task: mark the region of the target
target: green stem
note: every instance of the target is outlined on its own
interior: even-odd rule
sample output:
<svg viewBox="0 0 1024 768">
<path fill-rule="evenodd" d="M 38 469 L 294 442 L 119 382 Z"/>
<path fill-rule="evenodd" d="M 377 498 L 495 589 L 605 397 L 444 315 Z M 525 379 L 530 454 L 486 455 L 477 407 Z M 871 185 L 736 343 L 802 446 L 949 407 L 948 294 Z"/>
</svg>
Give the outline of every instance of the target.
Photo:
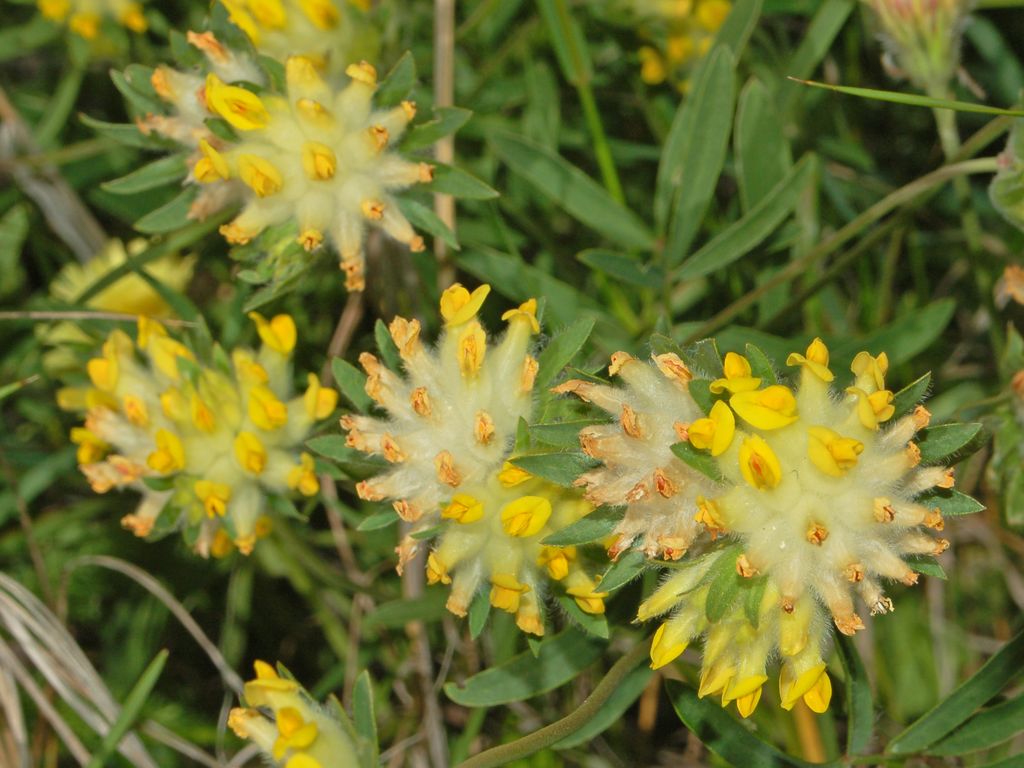
<svg viewBox="0 0 1024 768">
<path fill-rule="evenodd" d="M 56 141 L 61 130 L 67 125 L 69 116 L 76 103 L 85 75 L 85 65 L 78 62 L 72 62 L 70 69 L 57 86 L 42 118 L 33 130 L 35 140 L 39 146 L 48 147 Z"/>
<path fill-rule="evenodd" d="M 497 768 L 537 752 L 576 732 L 590 721 L 617 688 L 625 676 L 637 666 L 649 654 L 649 644 L 645 641 L 635 645 L 631 651 L 617 661 L 591 693 L 575 711 L 563 718 L 513 742 L 486 750 L 460 764 L 457 768 Z"/>
<path fill-rule="evenodd" d="M 961 212 L 961 219 L 969 250 L 973 255 L 981 252 L 981 230 L 979 218 L 971 202 L 970 184 L 966 178 L 960 177 L 954 180 L 953 185 Z M 947 162 L 952 162 L 960 150 L 960 141 L 955 111 L 946 109 L 934 109 L 934 114 L 941 146 Z"/>
<path fill-rule="evenodd" d="M 768 281 L 735 301 L 702 325 L 682 342 L 688 344 L 711 335 L 729 323 L 735 317 L 757 302 L 762 295 L 804 274 L 810 266 L 831 254 L 857 235 L 892 211 L 952 179 L 972 174 L 993 173 L 998 169 L 997 158 L 991 157 L 971 160 L 942 167 L 898 189 L 870 207 L 802 257 L 791 262 Z"/>
<path fill-rule="evenodd" d="M 625 206 L 625 198 L 589 80 L 583 56 L 577 47 L 569 10 L 564 0 L 554 0 L 558 23 L 576 75 L 573 79 L 573 84 L 578 92 L 586 123 L 594 145 L 594 151 L 604 184 L 610 195 L 621 205 Z"/>
</svg>

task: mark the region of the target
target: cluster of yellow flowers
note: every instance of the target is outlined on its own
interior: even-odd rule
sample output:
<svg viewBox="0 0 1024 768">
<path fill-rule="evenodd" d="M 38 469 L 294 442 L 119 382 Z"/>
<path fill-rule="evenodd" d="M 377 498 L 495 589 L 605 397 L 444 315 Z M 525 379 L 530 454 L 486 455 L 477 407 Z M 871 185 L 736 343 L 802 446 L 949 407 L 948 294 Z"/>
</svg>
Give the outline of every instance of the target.
<svg viewBox="0 0 1024 768">
<path fill-rule="evenodd" d="M 293 679 L 282 676 L 267 662 L 255 661 L 256 679 L 244 683 L 244 700 L 247 706 L 232 708 L 227 724 L 239 738 L 251 740 L 280 768 L 331 768 L 335 766 L 355 767 L 362 764 L 352 734 L 342 721 L 314 702 L 307 692 Z M 336 702 L 332 702 L 338 715 L 344 716 Z"/>
<path fill-rule="evenodd" d="M 309 374 L 307 391 L 293 398 L 290 356 L 296 341 L 296 325 L 288 315 L 279 315 L 268 320 L 252 312 L 263 345 L 257 353 L 239 347 L 228 357 L 218 348 L 214 365 L 202 365 L 185 345 L 171 336 L 160 322 L 140 317 L 137 344 L 124 331 L 114 330 L 103 345 L 101 355 L 88 361 L 87 371 L 91 387 L 62 389 L 58 396 L 62 408 L 86 411 L 85 424 L 71 431 L 81 469 L 97 494 L 128 487 L 143 494 L 138 509 L 121 522 L 138 536 L 148 536 L 160 522 L 162 531 L 178 525 L 200 555 L 224 556 L 235 547 L 247 555 L 270 524 L 268 497 L 293 492 L 312 497 L 320 490 L 311 455 L 297 450 L 314 424 L 334 411 L 338 393 L 322 387 L 315 375 Z"/>
<path fill-rule="evenodd" d="M 96 39 L 100 33 L 102 23 L 106 19 L 110 19 L 136 33 L 145 32 L 148 26 L 141 3 L 131 0 L 38 0 L 38 7 L 43 16 L 54 21 L 67 24 L 71 31 L 88 40 Z"/>
<path fill-rule="evenodd" d="M 427 559 L 428 582 L 452 584 L 447 609 L 463 617 L 479 589 L 489 587 L 490 604 L 515 615 L 519 628 L 536 635 L 544 634 L 542 601 L 547 578 L 560 583 L 582 610 L 596 615 L 604 612 L 603 594 L 583 566 L 575 547 L 545 547 L 542 539 L 585 516 L 593 508 L 577 494 L 536 477 L 511 464 L 518 422 L 531 416 L 538 362 L 530 352 L 531 337 L 540 331 L 533 299 L 502 315 L 509 327 L 498 343 L 490 342 L 476 315 L 490 290 L 486 284 L 471 292 L 457 283 L 443 293 L 440 308 L 446 327 L 434 350 L 421 344 L 419 321 L 395 317 L 389 328 L 408 375 L 404 378 L 389 369 L 368 352 L 359 359 L 368 374 L 366 391 L 387 413 L 387 419 L 349 414 L 342 418 L 349 447 L 384 457 L 394 469 L 357 485 L 359 496 L 370 501 L 390 499 L 399 515 L 424 530 L 441 523 L 439 542 Z M 399 547 L 400 569 L 414 556 L 419 543 L 410 536 Z"/>
<path fill-rule="evenodd" d="M 581 477 L 591 499 L 628 507 L 612 554 L 639 541 L 646 552 L 678 559 L 705 530 L 712 542 L 722 535 L 730 546 L 717 547 L 706 540 L 640 607 L 639 620 L 670 614 L 656 632 L 650 653 L 655 668 L 675 660 L 693 638 L 706 633 L 700 695 L 722 692 L 723 704 L 734 701 L 747 717 L 757 705 L 768 659 L 781 653 L 780 693 L 787 709 L 802 697 L 817 712 L 827 707 L 830 689 L 823 659 L 830 615 L 838 631 L 849 635 L 864 627 L 854 603 L 858 596 L 871 614 L 886 613 L 894 607 L 880 585 L 883 578 L 913 585 L 918 577 L 904 557 L 942 553 L 949 543 L 926 532 L 944 528 L 941 512 L 918 497 L 934 488 L 949 489 L 953 484 L 952 470 L 942 466 L 923 466 L 914 435 L 929 423 L 929 413 L 921 406 L 883 430 L 882 426 L 894 416 L 893 394 L 885 385 L 888 358 L 861 352 L 852 361 L 853 382 L 841 394 L 833 391 L 828 349 L 817 338 L 803 354 L 791 353 L 786 364 L 802 369 L 798 390 L 754 375 L 749 361 L 739 354 L 727 353 L 722 376 L 708 383 L 707 392 L 716 398 L 708 413 L 695 419 L 692 375 L 676 355 L 656 355 L 651 366 L 622 353 L 612 357 L 612 371 L 626 380 L 625 390 L 573 380 L 558 388 L 589 400 L 616 416 L 612 425 L 584 428 L 579 437 L 585 452 L 604 461 L 604 467 Z M 685 441 L 693 456 L 708 455 L 718 477 L 713 481 L 673 454 L 671 443 Z"/>
<path fill-rule="evenodd" d="M 640 47 L 641 78 L 648 84 L 655 85 L 668 81 L 684 92 L 688 86 L 688 74 L 695 62 L 708 52 L 716 34 L 731 10 L 730 0 L 631 0 L 630 5 L 633 13 L 640 21 L 639 33 L 651 44 Z"/>
</svg>

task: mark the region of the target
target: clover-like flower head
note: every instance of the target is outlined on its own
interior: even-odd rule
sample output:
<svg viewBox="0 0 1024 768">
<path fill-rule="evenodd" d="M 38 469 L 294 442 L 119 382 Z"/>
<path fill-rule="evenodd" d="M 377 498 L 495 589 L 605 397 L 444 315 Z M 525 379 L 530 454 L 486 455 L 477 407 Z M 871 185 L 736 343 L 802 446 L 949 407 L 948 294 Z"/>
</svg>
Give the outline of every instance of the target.
<svg viewBox="0 0 1024 768">
<path fill-rule="evenodd" d="M 582 565 L 575 547 L 546 547 L 541 540 L 586 515 L 592 507 L 577 494 L 540 479 L 511 464 L 517 425 L 531 414 L 538 363 L 530 353 L 531 336 L 539 331 L 534 299 L 503 315 L 509 326 L 501 340 L 491 342 L 476 315 L 490 288 L 484 285 L 471 292 L 457 284 L 445 291 L 440 302 L 445 328 L 435 348 L 428 348 L 419 340 L 420 322 L 396 317 L 389 327 L 405 368 L 405 378 L 387 368 L 374 356 L 365 352 L 359 360 L 368 373 L 366 391 L 387 414 L 384 418 L 349 414 L 341 419 L 349 447 L 384 457 L 394 468 L 357 485 L 359 496 L 369 501 L 391 500 L 399 515 L 422 530 L 441 524 L 439 540 L 427 559 L 428 582 L 450 584 L 449 611 L 465 616 L 476 593 L 488 588 L 491 605 L 515 615 L 519 628 L 540 636 L 544 631 L 542 601 L 547 579 L 560 582 L 584 612 L 603 613 L 603 595 Z M 407 537 L 399 548 L 401 569 L 416 552 L 417 540 Z"/>
<path fill-rule="evenodd" d="M 336 700 L 332 700 L 334 713 L 316 703 L 298 682 L 281 674 L 265 661 L 255 661 L 256 679 L 246 682 L 244 689 L 245 707 L 236 707 L 229 712 L 228 725 L 239 738 L 251 740 L 279 768 L 330 768 L 334 766 L 359 766 L 365 764 L 355 743 L 347 720 Z"/>
<path fill-rule="evenodd" d="M 798 390 L 753 374 L 749 360 L 733 353 L 726 356 L 723 376 L 710 384 L 711 392 L 720 396 L 707 415 L 686 427 L 691 446 L 711 453 L 723 478 L 716 492 L 698 501 L 697 517 L 711 534 L 725 536 L 728 546 L 700 558 L 667 580 L 640 608 L 640 619 L 672 614 L 658 629 L 651 651 L 655 667 L 676 658 L 691 639 L 706 631 L 701 695 L 722 692 L 724 704 L 735 700 L 744 716 L 757 705 L 767 661 L 778 652 L 782 658 L 780 689 L 784 706 L 792 706 L 801 696 L 815 710 L 827 707 L 829 688 L 823 660 L 830 616 L 838 631 L 849 636 L 864 626 L 858 603 L 875 615 L 894 609 L 882 586 L 887 580 L 913 585 L 919 577 L 906 557 L 941 554 L 949 543 L 929 533 L 943 528 L 940 490 L 953 487 L 953 472 L 945 466 L 923 466 L 914 435 L 930 421 L 922 405 L 892 424 L 894 395 L 885 385 L 887 355 L 858 354 L 853 361 L 853 384 L 835 392 L 827 347 L 817 338 L 803 354 L 790 354 L 786 364 L 802 368 Z"/>
<path fill-rule="evenodd" d="M 86 411 L 85 425 L 72 429 L 71 438 L 78 446 L 79 467 L 97 493 L 129 487 L 143 494 L 140 506 L 121 523 L 140 537 L 179 526 L 200 555 L 225 555 L 234 547 L 248 555 L 259 536 L 269 530 L 269 497 L 296 493 L 312 497 L 319 489 L 312 456 L 299 448 L 315 423 L 333 412 L 338 396 L 310 374 L 306 392 L 293 397 L 290 356 L 296 341 L 295 324 L 287 314 L 268 319 L 252 314 L 263 343 L 257 353 L 238 347 L 229 358 L 218 348 L 212 365 L 203 365 L 189 348 L 170 335 L 160 323 L 140 317 L 137 345 L 124 331 L 113 331 L 103 345 L 101 354 L 88 362 L 89 389 L 64 389 L 58 394 L 61 407 Z"/>
<path fill-rule="evenodd" d="M 45 17 L 59 23 L 66 23 L 71 31 L 87 40 L 94 40 L 100 35 L 103 22 L 109 19 L 135 33 L 145 32 L 148 27 L 142 5 L 134 0 L 37 0 L 40 13 Z"/>
</svg>

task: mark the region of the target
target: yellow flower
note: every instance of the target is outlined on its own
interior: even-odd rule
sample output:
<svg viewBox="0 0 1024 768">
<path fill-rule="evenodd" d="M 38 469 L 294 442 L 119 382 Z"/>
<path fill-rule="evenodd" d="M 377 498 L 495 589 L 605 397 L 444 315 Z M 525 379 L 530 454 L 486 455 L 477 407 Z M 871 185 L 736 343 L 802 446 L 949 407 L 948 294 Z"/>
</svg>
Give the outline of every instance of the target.
<svg viewBox="0 0 1024 768">
<path fill-rule="evenodd" d="M 700 419 L 694 422 L 689 426 L 688 433 L 689 440 L 694 447 L 704 450 L 710 449 L 711 456 L 718 456 L 725 452 L 731 444 L 735 431 L 735 419 L 732 411 L 723 401 L 716 401 L 710 411 L 709 417 Z"/>
<path fill-rule="evenodd" d="M 729 404 L 737 414 L 753 427 L 764 430 L 778 429 L 793 423 L 798 419 L 796 401 L 791 390 L 787 387 L 780 385 L 771 385 L 762 390 L 756 390 L 737 392 L 731 396 Z"/>
<path fill-rule="evenodd" d="M 775 488 L 779 485 L 782 475 L 782 469 L 778 458 L 768 443 L 757 434 L 744 440 L 741 446 L 739 454 L 739 464 L 743 478 L 754 488 L 758 490 L 770 490 Z"/>
</svg>

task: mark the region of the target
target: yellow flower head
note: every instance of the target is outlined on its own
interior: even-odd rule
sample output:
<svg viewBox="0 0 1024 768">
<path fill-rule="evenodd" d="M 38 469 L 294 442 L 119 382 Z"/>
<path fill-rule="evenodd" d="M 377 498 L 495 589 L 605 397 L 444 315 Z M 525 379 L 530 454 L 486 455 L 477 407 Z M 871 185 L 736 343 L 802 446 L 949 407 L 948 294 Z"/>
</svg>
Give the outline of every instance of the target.
<svg viewBox="0 0 1024 768">
<path fill-rule="evenodd" d="M 309 694 L 294 679 L 280 676 L 274 668 L 265 662 L 257 661 L 255 665 L 257 677 L 244 685 L 244 706 L 231 709 L 227 724 L 238 737 L 254 742 L 275 764 L 292 768 L 323 768 L 334 765 L 355 766 L 364 764 L 360 749 L 351 739 L 352 728 L 350 723 L 342 723 L 330 714 L 328 709 L 314 704 Z M 339 708 L 333 712 L 344 717 Z"/>
<path fill-rule="evenodd" d="M 293 393 L 289 355 L 295 344 L 295 327 L 291 318 L 281 314 L 269 320 L 256 316 L 262 344 L 257 354 L 240 348 L 211 365 L 200 360 L 157 321 L 140 318 L 137 346 L 124 332 L 114 331 L 103 346 L 101 355 L 89 361 L 86 369 L 93 387 L 80 396 L 62 395 L 62 403 L 86 413 L 85 425 L 72 430 L 81 469 L 97 493 L 130 487 L 143 495 L 138 510 L 122 519 L 124 526 L 141 536 L 182 527 L 199 554 L 223 556 L 235 548 L 247 555 L 260 537 L 269 533 L 269 497 L 294 492 L 310 497 L 320 490 L 312 456 L 299 450 L 314 424 L 333 412 L 337 394 L 312 382 L 305 393 Z"/>
<path fill-rule="evenodd" d="M 134 0 L 37 0 L 40 13 L 45 17 L 59 23 L 67 23 L 70 30 L 81 37 L 91 41 L 99 37 L 104 21 L 109 20 L 135 33 L 144 33 L 148 27 L 142 5 Z"/>
<path fill-rule="evenodd" d="M 422 530 L 441 523 L 441 532 L 427 559 L 427 582 L 450 584 L 449 611 L 465 616 L 475 596 L 486 594 L 493 607 L 512 613 L 523 632 L 544 634 L 543 602 L 547 580 L 560 582 L 582 611 L 602 613 L 604 596 L 578 560 L 575 549 L 544 546 L 542 540 L 582 517 L 592 509 L 577 493 L 556 486 L 510 463 L 518 423 L 531 415 L 537 363 L 530 350 L 532 336 L 539 330 L 532 300 L 505 314 L 508 328 L 499 340 L 490 339 L 476 317 L 490 288 L 484 284 L 472 291 L 456 284 L 443 292 L 439 308 L 446 326 L 434 349 L 419 340 L 419 323 L 396 317 L 389 328 L 406 370 L 405 378 L 385 367 L 375 356 L 364 353 L 360 360 L 367 372 L 366 391 L 387 414 L 387 419 L 347 414 L 342 420 L 348 446 L 383 457 L 393 468 L 358 484 L 357 491 L 366 500 L 390 500 L 398 514 Z M 399 549 L 402 568 L 420 544 L 410 537 Z"/>
</svg>

